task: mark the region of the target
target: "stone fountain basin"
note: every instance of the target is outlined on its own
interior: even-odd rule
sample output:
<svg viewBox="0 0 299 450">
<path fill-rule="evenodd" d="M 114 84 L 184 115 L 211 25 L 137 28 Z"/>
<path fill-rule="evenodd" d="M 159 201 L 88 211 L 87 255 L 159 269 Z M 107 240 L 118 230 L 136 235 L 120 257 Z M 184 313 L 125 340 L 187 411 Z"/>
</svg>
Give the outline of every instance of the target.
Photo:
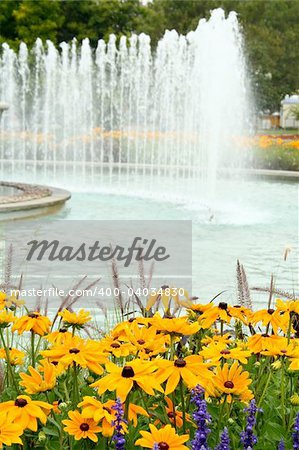
<svg viewBox="0 0 299 450">
<path fill-rule="evenodd" d="M 22 183 L 1 181 L 0 184 L 0 188 L 8 191 L 9 195 L 0 195 L 0 212 L 4 213 L 14 211 L 18 211 L 57 206 L 61 205 L 68 200 L 71 196 L 70 192 L 63 189 L 52 187 Z"/>
</svg>

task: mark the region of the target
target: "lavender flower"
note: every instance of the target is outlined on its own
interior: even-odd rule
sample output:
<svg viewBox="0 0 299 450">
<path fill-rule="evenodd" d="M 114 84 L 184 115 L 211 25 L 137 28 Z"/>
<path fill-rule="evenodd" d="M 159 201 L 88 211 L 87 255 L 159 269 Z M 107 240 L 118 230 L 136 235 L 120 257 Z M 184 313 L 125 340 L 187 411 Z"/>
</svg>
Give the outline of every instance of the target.
<svg viewBox="0 0 299 450">
<path fill-rule="evenodd" d="M 285 450 L 285 445 L 283 440 L 281 440 L 278 446 L 278 450 Z"/>
<path fill-rule="evenodd" d="M 196 408 L 195 412 L 193 414 L 193 418 L 197 426 L 197 430 L 194 439 L 191 444 L 192 444 L 192 450 L 209 450 L 207 442 L 207 437 L 211 430 L 208 428 L 207 423 L 211 421 L 211 416 L 208 414 L 207 409 L 206 401 L 204 399 L 204 390 L 201 386 L 197 386 L 193 391 L 192 389 L 192 394 L 191 401 L 195 404 Z"/>
<path fill-rule="evenodd" d="M 125 450 L 125 445 L 126 441 L 125 441 L 123 428 L 122 424 L 127 422 L 124 418 L 124 412 L 121 400 L 118 397 L 115 403 L 111 408 L 116 410 L 116 417 L 112 424 L 115 428 L 114 434 L 112 438 L 115 443 L 115 446 L 116 450 Z"/>
<path fill-rule="evenodd" d="M 251 450 L 253 447 L 257 442 L 257 438 L 254 434 L 254 429 L 256 422 L 256 413 L 262 411 L 261 409 L 257 408 L 254 398 L 250 403 L 249 407 L 244 409 L 245 410 L 243 411 L 248 413 L 247 418 L 245 429 L 244 431 L 240 433 L 241 441 L 245 450 Z"/>
<path fill-rule="evenodd" d="M 294 427 L 294 431 L 292 435 L 293 441 L 293 448 L 294 450 L 298 450 L 299 448 L 299 412 L 296 417 Z"/>
<path fill-rule="evenodd" d="M 230 450 L 230 440 L 227 428 L 225 427 L 221 435 L 220 442 L 218 446 L 217 446 L 215 450 Z"/>
</svg>

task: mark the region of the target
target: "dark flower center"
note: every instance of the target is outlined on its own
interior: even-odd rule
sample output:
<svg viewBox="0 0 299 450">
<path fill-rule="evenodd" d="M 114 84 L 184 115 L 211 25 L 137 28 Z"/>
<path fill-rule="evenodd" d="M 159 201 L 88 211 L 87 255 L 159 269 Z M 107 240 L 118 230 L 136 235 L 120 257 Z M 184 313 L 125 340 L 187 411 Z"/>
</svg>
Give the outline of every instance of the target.
<svg viewBox="0 0 299 450">
<path fill-rule="evenodd" d="M 125 378 L 129 378 L 134 377 L 135 374 L 133 368 L 130 366 L 124 366 L 122 370 L 121 376 Z"/>
<path fill-rule="evenodd" d="M 174 413 L 170 411 L 171 412 L 167 412 L 169 413 L 167 414 L 169 418 L 174 418 L 175 417 Z"/>
<path fill-rule="evenodd" d="M 220 302 L 218 306 L 219 308 L 223 310 L 227 310 L 228 304 L 224 302 Z"/>
<path fill-rule="evenodd" d="M 268 337 L 270 336 L 266 333 L 264 333 L 260 336 L 264 337 Z"/>
<path fill-rule="evenodd" d="M 185 367 L 187 363 L 186 362 L 184 359 L 177 359 L 176 361 L 175 359 L 174 365 L 179 368 Z"/>
<path fill-rule="evenodd" d="M 22 398 L 19 398 L 15 400 L 15 406 L 23 408 L 24 407 L 28 404 L 27 400 Z"/>
<path fill-rule="evenodd" d="M 269 308 L 271 309 L 268 309 L 267 313 L 268 311 L 268 314 L 272 315 L 275 311 L 276 310 Z"/>
<path fill-rule="evenodd" d="M 241 305 L 234 305 L 234 308 L 241 308 Z"/>
<path fill-rule="evenodd" d="M 164 285 L 160 287 L 162 288 L 160 289 L 164 290 L 169 289 L 169 286 L 168 285 Z"/>
<path fill-rule="evenodd" d="M 86 423 L 82 423 L 80 426 L 80 430 L 85 432 L 86 431 L 90 430 L 89 429 L 89 425 Z"/>
<path fill-rule="evenodd" d="M 137 342 L 138 344 L 143 345 L 145 344 L 145 340 L 141 339 L 140 338 Z"/>
<path fill-rule="evenodd" d="M 38 318 L 39 316 L 39 315 L 35 313 L 32 313 L 28 314 L 28 317 L 33 318 Z"/>
<path fill-rule="evenodd" d="M 62 333 L 66 333 L 67 331 L 67 329 L 66 328 L 63 328 L 59 329 L 59 332 Z"/>
<path fill-rule="evenodd" d="M 224 384 L 225 387 L 229 389 L 233 389 L 234 387 L 234 383 L 231 381 L 226 381 Z"/>
<path fill-rule="evenodd" d="M 230 350 L 225 349 L 220 352 L 220 353 L 224 355 L 227 355 L 231 353 Z"/>
<path fill-rule="evenodd" d="M 136 320 L 135 319 L 135 318 L 131 318 L 127 321 L 130 323 L 131 323 Z"/>
<path fill-rule="evenodd" d="M 157 444 L 159 445 L 158 446 L 159 450 L 167 450 L 169 449 L 169 445 L 165 442 L 161 442 Z"/>
<path fill-rule="evenodd" d="M 52 361 L 51 363 L 52 365 L 57 366 L 58 365 L 58 361 Z"/>
<path fill-rule="evenodd" d="M 282 348 L 281 353 L 286 354 L 287 352 L 288 351 L 283 349 Z"/>
<path fill-rule="evenodd" d="M 70 354 L 77 354 L 81 351 L 79 349 L 75 348 L 71 348 L 69 351 Z"/>
<path fill-rule="evenodd" d="M 115 342 L 116 343 L 112 343 L 111 346 L 113 348 L 120 348 L 120 344 Z"/>
</svg>

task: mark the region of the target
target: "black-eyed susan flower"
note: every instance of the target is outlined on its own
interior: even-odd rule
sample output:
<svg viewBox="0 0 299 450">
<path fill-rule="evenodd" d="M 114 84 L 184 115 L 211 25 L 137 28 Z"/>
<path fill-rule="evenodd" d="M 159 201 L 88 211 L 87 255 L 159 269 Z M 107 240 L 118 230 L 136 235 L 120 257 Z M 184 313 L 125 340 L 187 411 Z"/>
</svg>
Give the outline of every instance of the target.
<svg viewBox="0 0 299 450">
<path fill-rule="evenodd" d="M 188 321 L 188 317 L 170 318 L 162 318 L 159 313 L 156 313 L 151 320 L 152 327 L 158 331 L 175 335 L 191 335 L 196 333 L 200 329 L 198 322 L 194 322 L 192 323 Z"/>
<path fill-rule="evenodd" d="M 212 308 L 209 308 L 205 311 L 203 313 L 199 318 L 199 323 L 202 328 L 207 329 L 211 327 L 216 321 L 221 321 L 226 323 L 230 323 L 232 317 L 231 316 L 229 312 L 229 306 L 226 302 L 221 302 L 217 305 L 219 306 L 214 306 L 214 304 Z"/>
<path fill-rule="evenodd" d="M 12 332 L 17 331 L 19 335 L 27 331 L 31 331 L 41 336 L 43 336 L 48 333 L 51 325 L 51 322 L 49 318 L 40 314 L 39 312 L 32 312 L 16 320 L 12 328 Z"/>
<path fill-rule="evenodd" d="M 108 374 L 90 386 L 97 388 L 100 395 L 108 390 L 111 391 L 116 391 L 116 397 L 117 395 L 123 402 L 135 384 L 140 387 L 144 391 L 150 395 L 154 395 L 155 394 L 154 390 L 164 392 L 157 380 L 157 373 L 156 375 L 157 366 L 152 362 L 139 359 L 135 359 L 126 363 L 121 367 L 111 362 L 107 362 L 105 366 Z"/>
<path fill-rule="evenodd" d="M 100 375 L 104 372 L 101 364 L 105 363 L 107 359 L 102 353 L 98 342 L 88 339 L 83 339 L 78 336 L 71 336 L 65 340 L 61 345 L 54 345 L 51 349 L 42 351 L 40 354 L 51 361 L 59 362 L 63 366 L 67 367 L 75 363 L 84 368 L 88 368 L 95 373 Z"/>
<path fill-rule="evenodd" d="M 167 351 L 170 340 L 169 336 L 162 334 L 158 334 L 156 329 L 153 327 L 148 328 L 143 326 L 140 327 L 136 322 L 128 329 L 127 334 L 123 339 L 127 339 L 133 347 L 133 353 L 138 352 L 138 356 L 144 358 L 149 358 L 160 353 L 163 353 Z"/>
<path fill-rule="evenodd" d="M 149 424 L 150 432 L 144 431 L 139 431 L 143 438 L 139 438 L 135 443 L 136 446 L 140 446 L 144 448 L 154 449 L 156 444 L 159 450 L 188 450 L 188 446 L 182 445 L 187 442 L 189 438 L 189 435 L 183 435 L 179 436 L 171 425 L 167 425 L 161 429 L 157 429 L 156 426 Z"/>
<path fill-rule="evenodd" d="M 45 392 L 53 389 L 56 383 L 56 375 L 55 366 L 47 361 L 43 360 L 37 370 L 30 366 L 28 370 L 29 370 L 30 375 L 24 373 L 20 373 L 21 380 L 20 385 L 24 387 L 26 393 L 31 394 L 35 394 L 41 392 Z"/>
<path fill-rule="evenodd" d="M 184 358 L 178 358 L 173 361 L 163 360 L 157 360 L 156 362 L 159 367 L 157 378 L 160 383 L 167 381 L 165 389 L 165 395 L 172 393 L 174 391 L 181 380 L 191 389 L 199 384 L 205 388 L 213 376 L 213 374 L 209 369 L 209 364 L 204 363 L 201 356 L 191 355 Z"/>
<path fill-rule="evenodd" d="M 88 439 L 94 442 L 98 441 L 97 433 L 101 432 L 101 428 L 99 427 L 97 422 L 92 419 L 83 418 L 79 411 L 69 411 L 68 415 L 69 419 L 64 420 L 61 422 L 65 425 L 64 430 L 70 435 L 74 436 L 75 440 Z"/>
<path fill-rule="evenodd" d="M 58 330 L 52 332 L 44 336 L 45 339 L 49 342 L 53 344 L 62 344 L 69 338 L 71 338 L 72 334 L 71 332 L 67 331 L 67 329 L 62 327 Z"/>
<path fill-rule="evenodd" d="M 287 338 L 280 336 L 264 334 L 256 334 L 249 337 L 248 340 L 248 349 L 253 353 L 257 354 L 263 351 L 273 351 L 274 354 L 279 354 L 280 350 L 285 348 L 288 344 L 287 342 Z"/>
<path fill-rule="evenodd" d="M 22 430 L 29 429 L 33 431 L 37 431 L 38 423 L 38 418 L 42 424 L 45 424 L 47 420 L 47 416 L 50 412 L 53 406 L 45 402 L 41 401 L 32 400 L 29 396 L 25 395 L 20 395 L 14 400 L 7 401 L 0 404 L 0 414 L 4 412 L 7 413 L 8 420 L 17 424 L 21 427 Z"/>
<path fill-rule="evenodd" d="M 0 310 L 0 328 L 5 328 L 9 326 L 12 323 L 16 321 L 16 317 L 15 316 L 13 313 L 6 310 L 2 310 L 1 312 Z"/>
<path fill-rule="evenodd" d="M 8 351 L 10 363 L 13 366 L 19 365 L 23 365 L 25 357 L 25 353 L 22 351 L 18 349 L 14 348 L 9 348 Z M 7 360 L 7 354 L 4 348 L 1 348 L 0 351 L 0 359 L 4 359 Z"/>
<path fill-rule="evenodd" d="M 251 321 L 253 314 L 252 310 L 241 305 L 236 305 L 232 306 L 229 306 L 228 309 L 229 315 L 234 318 L 240 321 L 245 325 L 248 325 Z"/>
<path fill-rule="evenodd" d="M 22 445 L 22 441 L 20 438 L 23 432 L 23 428 L 18 424 L 16 423 L 12 423 L 12 422 L 7 416 L 6 412 L 1 412 L 0 415 L 0 448 L 3 448 L 3 445 L 8 446 L 10 446 L 14 444 L 18 444 Z"/>
<path fill-rule="evenodd" d="M 11 294 L 10 296 L 8 295 L 7 294 L 4 300 L 4 304 L 6 308 L 13 309 L 19 308 L 25 304 L 25 301 L 21 299 L 17 298 L 15 294 Z M 2 309 L 1 306 L 1 298 L 0 301 L 0 309 Z"/>
<path fill-rule="evenodd" d="M 92 319 L 90 314 L 91 313 L 83 309 L 81 309 L 77 312 L 72 312 L 66 309 L 61 312 L 58 314 L 62 317 L 65 327 L 69 328 L 67 327 L 81 328 Z"/>
<path fill-rule="evenodd" d="M 118 358 L 122 357 L 126 357 L 132 354 L 136 353 L 136 351 L 133 345 L 128 342 L 121 340 L 125 338 L 119 339 L 114 338 L 111 336 L 107 336 L 99 342 L 99 347 L 102 353 L 106 355 L 111 354 Z"/>
<path fill-rule="evenodd" d="M 215 344 L 210 344 L 209 346 L 205 347 L 201 350 L 200 354 L 204 359 L 209 361 L 212 363 L 217 363 L 222 360 L 227 359 L 237 360 L 246 365 L 251 354 L 251 351 L 247 350 L 237 347 L 230 348 L 226 345 L 221 343 L 217 343 Z"/>
<path fill-rule="evenodd" d="M 276 302 L 276 310 L 280 312 L 289 316 L 292 313 L 299 314 L 299 300 L 292 300 L 284 301 L 280 299 L 277 299 Z"/>
<path fill-rule="evenodd" d="M 285 332 L 287 328 L 288 324 L 288 320 L 287 315 L 281 314 L 279 310 L 275 310 L 271 308 L 267 308 L 269 309 L 264 309 L 254 312 L 250 322 L 254 325 L 260 322 L 262 323 L 262 325 L 268 328 L 270 325 L 272 328 L 274 333 L 277 334 L 279 329 Z"/>
<path fill-rule="evenodd" d="M 181 428 L 182 427 L 184 422 L 183 417 L 183 412 L 179 411 L 177 407 L 175 407 L 172 401 L 169 397 L 165 397 L 166 404 L 165 409 L 166 414 L 169 421 L 174 425 L 179 428 Z M 186 413 L 185 416 L 185 420 L 189 422 L 191 422 L 191 420 L 190 415 Z M 154 422 L 154 425 L 161 423 L 158 419 Z M 158 405 L 154 405 L 155 408 Z"/>
<path fill-rule="evenodd" d="M 221 394 L 226 394 L 228 403 L 230 403 L 232 399 L 232 396 L 237 396 L 241 397 L 244 393 L 250 393 L 249 386 L 252 380 L 249 377 L 249 372 L 243 370 L 242 366 L 237 363 L 239 362 L 235 362 L 230 366 L 226 363 L 221 367 L 217 367 L 215 375 L 213 379 L 213 383 L 216 390 Z"/>
</svg>

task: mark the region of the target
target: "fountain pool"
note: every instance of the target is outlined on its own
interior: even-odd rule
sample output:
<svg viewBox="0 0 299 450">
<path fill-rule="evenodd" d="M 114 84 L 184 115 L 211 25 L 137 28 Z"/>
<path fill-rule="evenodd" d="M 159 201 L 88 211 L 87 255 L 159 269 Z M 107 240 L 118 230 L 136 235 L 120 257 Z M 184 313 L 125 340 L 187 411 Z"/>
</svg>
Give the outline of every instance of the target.
<svg viewBox="0 0 299 450">
<path fill-rule="evenodd" d="M 130 193 L 124 190 L 122 194 L 108 190 L 105 184 L 95 192 L 88 191 L 80 192 L 75 186 L 71 187 L 73 193 L 72 198 L 54 218 L 70 220 L 75 219 L 97 220 L 109 219 L 120 220 L 124 219 L 173 220 L 191 219 L 193 223 L 193 294 L 199 296 L 203 301 L 207 301 L 222 290 L 226 290 L 222 297 L 235 303 L 236 287 L 235 271 L 237 258 L 245 266 L 250 286 L 268 287 L 270 280 L 270 275 L 274 275 L 276 288 L 292 291 L 297 288 L 298 246 L 298 184 L 295 180 L 262 178 L 262 179 L 251 178 L 245 181 L 235 180 L 225 180 L 220 186 L 218 198 L 209 208 L 199 197 L 172 198 L 161 193 L 146 199 L 140 184 L 139 197 L 137 188 Z M 264 302 L 268 295 L 253 292 L 253 298 L 257 302 Z M 291 249 L 286 260 L 283 259 L 286 248 Z"/>
</svg>

